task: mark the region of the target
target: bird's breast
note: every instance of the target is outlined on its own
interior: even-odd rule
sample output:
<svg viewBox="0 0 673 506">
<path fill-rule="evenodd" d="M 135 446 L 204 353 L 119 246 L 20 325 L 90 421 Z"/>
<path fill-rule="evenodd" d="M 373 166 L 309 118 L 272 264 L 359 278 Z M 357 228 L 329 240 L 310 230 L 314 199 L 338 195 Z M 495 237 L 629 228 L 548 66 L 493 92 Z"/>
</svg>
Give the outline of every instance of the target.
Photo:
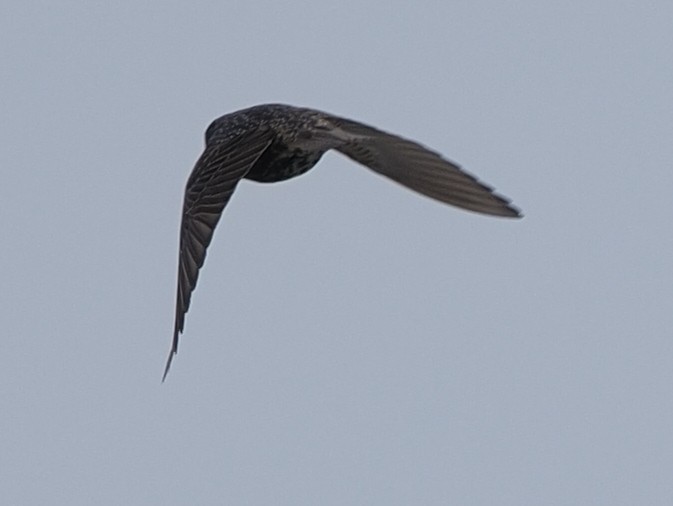
<svg viewBox="0 0 673 506">
<path fill-rule="evenodd" d="M 311 169 L 319 160 L 324 152 L 317 151 L 308 151 L 297 149 L 280 148 L 276 146 L 271 146 L 257 161 L 245 177 L 245 178 L 260 182 L 274 182 L 286 180 L 295 177 L 304 173 Z"/>
</svg>

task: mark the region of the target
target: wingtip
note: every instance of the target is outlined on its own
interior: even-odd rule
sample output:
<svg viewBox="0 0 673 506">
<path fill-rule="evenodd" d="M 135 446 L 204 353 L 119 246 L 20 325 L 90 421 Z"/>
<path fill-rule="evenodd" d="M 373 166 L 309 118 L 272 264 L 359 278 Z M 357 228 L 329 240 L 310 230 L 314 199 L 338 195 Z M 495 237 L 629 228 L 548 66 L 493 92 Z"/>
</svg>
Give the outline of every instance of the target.
<svg viewBox="0 0 673 506">
<path fill-rule="evenodd" d="M 176 355 L 177 351 L 173 349 L 171 349 L 171 350 L 168 357 L 165 368 L 162 378 L 162 383 L 164 383 L 166 379 L 168 373 L 170 369 L 173 358 Z"/>
<path fill-rule="evenodd" d="M 490 206 L 487 210 L 486 208 L 476 209 L 469 209 L 479 213 L 501 218 L 514 219 L 519 219 L 524 217 L 524 215 L 520 209 L 503 198 L 504 197 L 497 196 L 501 202 L 496 206 Z"/>
<path fill-rule="evenodd" d="M 510 204 L 509 208 L 510 212 L 509 217 L 519 219 L 523 218 L 524 216 L 523 212 L 518 208 Z"/>
<path fill-rule="evenodd" d="M 519 219 L 525 217 L 521 209 L 512 203 L 512 201 L 506 197 L 503 196 L 496 193 L 492 193 L 500 202 L 500 209 L 498 213 L 492 213 L 507 218 L 512 218 Z"/>
<path fill-rule="evenodd" d="M 166 363 L 166 364 L 162 378 L 162 383 L 164 383 L 171 366 L 173 358 L 177 354 L 178 350 L 178 344 L 179 336 L 182 331 L 181 325 L 177 319 L 176 319 L 171 347 Z"/>
</svg>

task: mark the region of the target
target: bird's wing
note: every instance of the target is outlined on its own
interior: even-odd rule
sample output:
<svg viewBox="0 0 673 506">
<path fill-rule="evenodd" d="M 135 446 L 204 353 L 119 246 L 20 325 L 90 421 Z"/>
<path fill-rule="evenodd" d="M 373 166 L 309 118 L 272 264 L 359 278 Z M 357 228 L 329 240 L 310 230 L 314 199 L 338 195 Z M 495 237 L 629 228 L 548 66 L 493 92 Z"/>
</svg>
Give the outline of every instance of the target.
<svg viewBox="0 0 673 506">
<path fill-rule="evenodd" d="M 195 166 L 187 182 L 184 199 L 180 236 L 178 275 L 174 331 L 172 344 L 163 377 L 164 381 L 170 367 L 173 356 L 177 353 L 178 337 L 184 327 L 184 319 L 189 307 L 191 295 L 196 286 L 199 270 L 204 262 L 207 248 L 211 241 L 214 230 L 226 205 L 231 197 L 237 185 L 272 142 L 272 132 L 261 130 L 255 130 L 241 135 L 229 141 L 215 142 L 207 146 Z"/>
<path fill-rule="evenodd" d="M 475 212 L 504 217 L 520 217 L 520 212 L 505 197 L 495 194 L 493 189 L 462 169 L 457 165 L 443 158 L 438 154 L 417 143 L 354 121 L 341 118 L 330 118 L 340 131 L 337 136 L 342 142 L 336 149 L 347 156 L 372 170 L 424 195 L 449 204 Z"/>
</svg>

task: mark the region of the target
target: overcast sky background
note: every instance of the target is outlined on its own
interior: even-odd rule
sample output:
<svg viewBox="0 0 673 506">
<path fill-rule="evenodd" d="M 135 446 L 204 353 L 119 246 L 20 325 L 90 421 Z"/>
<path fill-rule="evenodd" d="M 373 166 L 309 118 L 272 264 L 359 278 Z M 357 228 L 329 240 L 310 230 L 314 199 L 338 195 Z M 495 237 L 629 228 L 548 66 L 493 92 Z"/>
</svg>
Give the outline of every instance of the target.
<svg viewBox="0 0 673 506">
<path fill-rule="evenodd" d="M 32 2 L 8 0 L 0 8 L 2 122 L 0 128 L 1 317 L 4 329 L 0 357 L 0 502 L 4 505 L 147 504 L 410 505 L 669 505 L 673 503 L 673 2 L 566 2 L 502 1 L 402 2 Z M 476 216 L 423 198 L 333 153 L 305 176 L 272 186 L 242 182 L 221 220 L 189 312 L 181 348 L 165 385 L 160 382 L 173 327 L 179 222 L 184 184 L 203 145 L 203 132 L 213 118 L 264 101 L 315 107 L 377 126 L 431 146 L 510 197 L 526 214 L 521 221 Z"/>
</svg>

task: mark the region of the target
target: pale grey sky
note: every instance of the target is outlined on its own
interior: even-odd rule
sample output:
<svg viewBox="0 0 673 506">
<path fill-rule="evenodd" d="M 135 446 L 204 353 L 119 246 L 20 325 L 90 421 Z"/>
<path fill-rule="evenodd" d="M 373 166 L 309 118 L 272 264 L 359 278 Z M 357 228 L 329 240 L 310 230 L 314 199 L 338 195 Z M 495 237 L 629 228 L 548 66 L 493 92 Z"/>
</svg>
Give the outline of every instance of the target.
<svg viewBox="0 0 673 506">
<path fill-rule="evenodd" d="M 667 505 L 673 503 L 673 142 L 673 5 L 669 2 L 286 2 L 8 2 L 0 7 L 1 168 L 0 192 L 3 344 L 0 360 L 0 503 L 10 505 L 147 504 L 410 505 Z M 188 315 L 181 347 L 166 384 L 160 383 L 173 325 L 178 230 L 183 189 L 211 120 L 227 112 L 263 102 L 283 102 L 327 110 L 420 141 L 447 156 L 512 198 L 527 216 L 517 221 L 479 217 L 420 197 L 332 153 L 307 175 L 275 186 L 242 182 L 221 220 Z"/>
</svg>

